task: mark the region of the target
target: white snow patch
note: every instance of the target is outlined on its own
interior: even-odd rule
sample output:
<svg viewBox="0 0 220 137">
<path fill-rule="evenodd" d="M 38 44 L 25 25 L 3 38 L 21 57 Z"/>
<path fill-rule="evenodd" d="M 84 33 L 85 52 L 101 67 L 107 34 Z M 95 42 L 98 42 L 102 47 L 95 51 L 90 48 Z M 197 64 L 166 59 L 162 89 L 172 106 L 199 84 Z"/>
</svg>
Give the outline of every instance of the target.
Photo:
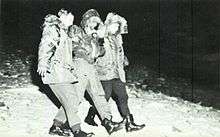
<svg viewBox="0 0 220 137">
<path fill-rule="evenodd" d="M 140 131 L 130 133 L 126 133 L 124 129 L 112 134 L 111 137 L 182 137 L 220 137 L 220 111 L 205 107 L 172 97 L 169 97 L 162 94 L 156 94 L 152 92 L 143 93 L 134 91 L 134 89 L 128 89 L 129 97 L 129 105 L 132 113 L 133 113 L 136 123 L 145 123 L 146 127 Z M 0 107 L 0 137 L 52 137 L 47 133 L 50 127 L 53 119 L 57 111 L 57 109 L 53 103 L 43 94 L 38 89 L 38 87 L 32 86 L 25 88 L 4 90 L 0 91 L 0 102 L 4 102 L 5 106 Z M 83 123 L 83 121 L 87 113 L 89 107 L 89 103 L 85 101 L 79 107 L 79 115 L 82 120 L 82 129 L 88 132 L 94 132 L 96 137 L 107 137 L 109 136 L 105 130 L 101 125 L 97 117 L 95 119 L 98 124 L 99 122 L 99 127 L 93 127 Z M 113 101 L 111 101 L 113 117 L 115 121 L 120 121 L 121 118 Z"/>
</svg>

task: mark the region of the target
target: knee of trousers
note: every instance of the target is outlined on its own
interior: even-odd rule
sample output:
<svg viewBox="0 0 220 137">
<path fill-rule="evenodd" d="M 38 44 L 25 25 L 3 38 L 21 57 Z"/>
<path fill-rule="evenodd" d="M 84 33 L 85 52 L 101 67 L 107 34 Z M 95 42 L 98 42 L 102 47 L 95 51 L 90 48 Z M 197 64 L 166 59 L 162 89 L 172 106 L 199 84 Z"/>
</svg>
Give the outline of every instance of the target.
<svg viewBox="0 0 220 137">
<path fill-rule="evenodd" d="M 111 95 L 107 94 L 105 94 L 105 98 L 108 102 L 111 97 Z"/>
<path fill-rule="evenodd" d="M 69 99 L 64 100 L 63 99 L 61 103 L 62 105 L 66 111 L 77 112 L 78 110 L 78 108 L 80 101 L 78 98 L 69 98 L 71 99 L 67 98 Z"/>
<path fill-rule="evenodd" d="M 117 97 L 117 101 L 123 103 L 127 103 L 128 101 L 128 95 L 126 94 L 124 95 L 122 95 Z"/>
</svg>

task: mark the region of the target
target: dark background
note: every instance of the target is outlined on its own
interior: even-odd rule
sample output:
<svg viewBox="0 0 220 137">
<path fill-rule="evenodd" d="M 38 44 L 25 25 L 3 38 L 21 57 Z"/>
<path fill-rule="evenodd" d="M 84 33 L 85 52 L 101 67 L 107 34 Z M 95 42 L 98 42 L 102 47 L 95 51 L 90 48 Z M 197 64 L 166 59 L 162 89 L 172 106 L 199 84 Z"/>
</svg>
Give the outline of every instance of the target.
<svg viewBox="0 0 220 137">
<path fill-rule="evenodd" d="M 125 51 L 130 61 L 133 66 L 141 64 L 159 73 L 163 73 L 171 77 L 189 79 L 192 85 L 191 91 L 197 88 L 201 88 L 205 91 L 210 92 L 213 94 L 219 95 L 219 90 L 220 84 L 219 80 L 220 76 L 219 71 L 220 58 L 219 54 L 220 38 L 220 0 L 135 0 L 131 1 L 127 0 L 75 0 L 1 0 L 1 39 L 0 49 L 5 50 L 24 50 L 26 55 L 33 54 L 35 56 L 41 36 L 41 31 L 40 27 L 43 22 L 43 18 L 48 14 L 57 14 L 59 9 L 64 8 L 72 12 L 75 16 L 75 24 L 79 24 L 82 14 L 91 8 L 97 9 L 103 20 L 104 20 L 108 12 L 113 11 L 123 16 L 128 20 L 129 30 L 129 34 L 124 37 L 124 43 Z"/>
</svg>

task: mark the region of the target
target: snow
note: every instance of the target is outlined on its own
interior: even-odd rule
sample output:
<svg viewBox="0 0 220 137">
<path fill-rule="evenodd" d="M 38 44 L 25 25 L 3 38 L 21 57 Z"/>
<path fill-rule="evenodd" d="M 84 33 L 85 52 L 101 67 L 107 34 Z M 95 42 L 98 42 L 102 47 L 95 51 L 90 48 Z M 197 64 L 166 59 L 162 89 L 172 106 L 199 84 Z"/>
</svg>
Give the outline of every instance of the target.
<svg viewBox="0 0 220 137">
<path fill-rule="evenodd" d="M 111 137 L 161 137 L 220 137 L 220 111 L 210 108 L 188 102 L 174 97 L 170 97 L 160 93 L 155 93 L 151 91 L 147 92 L 140 92 L 133 88 L 128 88 L 129 97 L 129 105 L 132 113 L 133 113 L 136 123 L 145 123 L 146 127 L 140 131 L 130 133 L 126 133 L 124 129 L 112 134 Z M 25 88 L 6 89 L 0 91 L 0 102 L 5 105 L 0 105 L 0 137 L 52 137 L 48 134 L 48 130 L 57 111 L 57 109 L 53 103 L 48 99 L 46 95 L 42 94 L 36 86 L 30 86 Z M 96 121 L 100 125 L 97 127 L 92 127 L 82 122 L 82 129 L 88 132 L 94 132 L 96 137 L 107 137 L 109 136 L 105 130 L 101 125 L 97 117 L 96 116 Z M 79 115 L 83 121 L 89 107 L 89 103 L 85 101 L 79 107 Z M 115 121 L 120 121 L 121 118 L 113 101 L 111 100 L 112 113 Z"/>
</svg>

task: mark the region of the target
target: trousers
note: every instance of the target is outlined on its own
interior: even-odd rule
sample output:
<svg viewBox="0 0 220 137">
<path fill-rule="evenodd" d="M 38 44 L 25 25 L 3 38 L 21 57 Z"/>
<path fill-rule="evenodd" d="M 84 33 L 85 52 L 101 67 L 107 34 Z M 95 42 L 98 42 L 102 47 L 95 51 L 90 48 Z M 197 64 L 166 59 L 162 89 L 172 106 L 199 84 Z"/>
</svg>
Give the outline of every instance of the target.
<svg viewBox="0 0 220 137">
<path fill-rule="evenodd" d="M 104 120 L 105 118 L 110 120 L 112 116 L 111 114 L 110 107 L 105 97 L 105 93 L 101 83 L 97 75 L 96 70 L 94 66 L 83 59 L 76 59 L 78 60 L 74 60 L 74 65 L 76 69 L 75 71 L 77 75 L 78 79 L 78 83 L 61 85 L 62 84 L 50 85 L 50 86 L 52 90 L 60 101 L 62 105 L 54 119 L 55 120 L 64 123 L 68 120 L 69 124 L 71 128 L 79 128 L 80 120 L 80 119 L 77 114 L 78 110 L 78 107 L 80 103 L 84 98 L 85 91 L 87 91 L 93 102 L 95 107 L 96 107 L 97 111 L 100 116 L 101 120 Z"/>
</svg>

